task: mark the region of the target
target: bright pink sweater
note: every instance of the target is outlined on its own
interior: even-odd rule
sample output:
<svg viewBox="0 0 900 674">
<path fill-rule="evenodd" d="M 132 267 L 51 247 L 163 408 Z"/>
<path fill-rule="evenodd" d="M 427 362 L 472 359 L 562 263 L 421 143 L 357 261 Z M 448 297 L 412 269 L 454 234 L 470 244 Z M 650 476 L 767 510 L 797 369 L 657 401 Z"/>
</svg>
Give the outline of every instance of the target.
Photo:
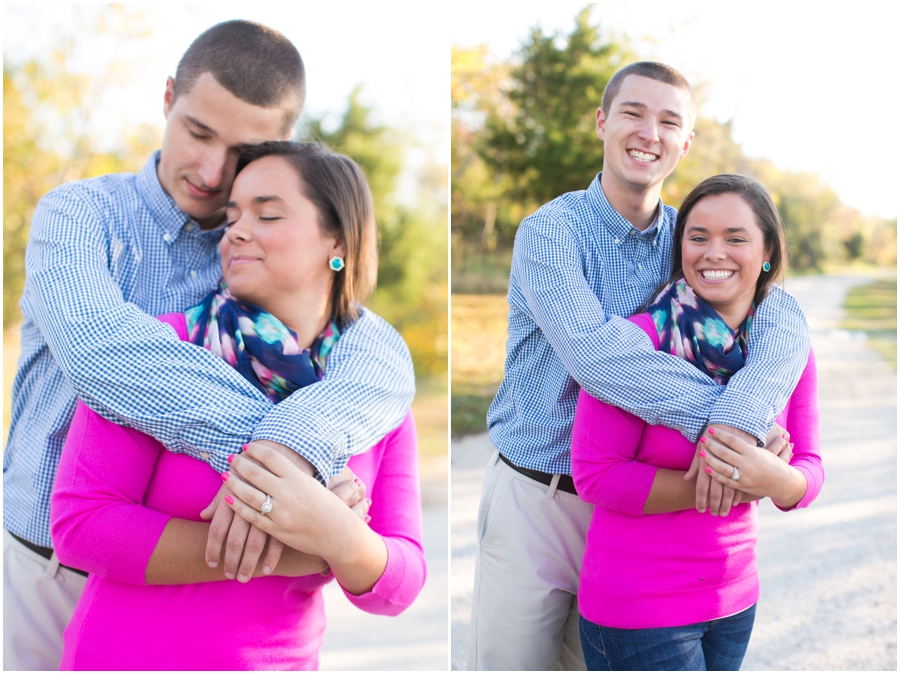
<svg viewBox="0 0 900 674">
<path fill-rule="evenodd" d="M 758 601 L 759 591 L 755 551 L 758 517 L 756 502 L 734 506 L 726 517 L 715 517 L 692 509 L 671 513 L 642 515 L 658 468 L 687 471 L 696 447 L 675 430 L 661 426 L 653 426 L 620 409 L 597 400 L 582 391 L 577 405 L 572 438 L 572 466 L 576 487 L 582 500 L 596 505 L 589 528 L 578 593 L 580 614 L 593 623 L 610 627 L 634 629 L 681 626 L 733 615 Z M 819 494 L 824 478 L 819 449 L 819 425 L 815 362 L 811 351 L 806 368 L 778 423 L 789 431 L 795 446 L 790 464 L 805 475 L 808 489 L 796 508 L 806 507 Z M 658 349 L 658 336 L 649 313 L 631 318 L 648 333 Z"/>
<path fill-rule="evenodd" d="M 247 585 L 227 580 L 189 585 L 147 586 L 144 580 L 147 563 L 170 517 L 200 521 L 199 512 L 208 505 L 221 486 L 220 475 L 200 460 L 169 452 L 151 437 L 107 421 L 79 402 L 59 466 L 51 508 L 53 545 L 62 563 L 91 573 L 65 637 L 61 669 L 129 669 L 134 670 L 191 669 L 316 669 L 326 621 L 320 588 L 334 577 L 317 575 L 295 578 L 273 577 L 253 578 Z M 371 528 L 384 537 L 388 552 L 387 568 L 371 592 L 356 597 L 345 592 L 351 603 L 368 612 L 395 616 L 411 604 L 423 586 L 425 574 L 415 426 L 410 414 L 403 423 L 369 451 L 350 460 L 350 467 L 364 483 L 373 502 Z M 162 316 L 183 339 L 187 338 L 183 315 Z"/>
</svg>

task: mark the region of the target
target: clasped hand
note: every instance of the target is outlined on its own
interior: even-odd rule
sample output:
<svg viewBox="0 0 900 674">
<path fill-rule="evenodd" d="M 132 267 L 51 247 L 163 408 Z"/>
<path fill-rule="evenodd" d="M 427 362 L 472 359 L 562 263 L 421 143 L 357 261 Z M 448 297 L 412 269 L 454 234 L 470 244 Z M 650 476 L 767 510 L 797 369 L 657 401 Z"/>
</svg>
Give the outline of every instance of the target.
<svg viewBox="0 0 900 674">
<path fill-rule="evenodd" d="M 758 447 L 755 438 L 742 430 L 714 423 L 707 429 L 698 441 L 694 459 L 684 479 L 697 478 L 696 495 L 696 509 L 702 513 L 708 508 L 711 515 L 726 516 L 730 511 L 731 507 L 767 496 L 773 496 L 773 487 L 781 484 L 780 473 L 787 469 L 792 447 L 788 433 L 775 423 L 766 438 L 766 447 Z M 740 473 L 739 482 L 731 479 L 735 465 Z"/>
<path fill-rule="evenodd" d="M 209 534 L 206 550 L 206 562 L 211 567 L 216 567 L 223 561 L 223 571 L 226 578 L 247 582 L 252 576 L 262 556 L 262 574 L 267 575 L 275 571 L 284 550 L 285 543 L 254 525 L 246 518 L 235 514 L 235 509 L 226 502 L 226 497 L 235 502 L 235 489 L 240 480 L 233 472 L 222 475 L 229 475 L 232 482 L 225 482 L 213 501 L 201 514 L 202 519 L 211 519 Z M 366 518 L 370 501 L 366 497 L 366 486 L 347 468 L 330 480 L 327 491 L 313 476 L 315 470 L 311 464 L 296 452 L 284 445 L 269 441 L 258 441 L 246 445 L 244 449 L 256 451 L 265 449 L 275 454 L 295 470 L 303 474 L 322 491 L 344 503 L 360 518 Z M 323 573 L 327 573 L 327 565 L 322 561 Z M 246 451 L 243 460 L 259 464 L 246 457 Z M 257 516 L 265 518 L 254 510 Z"/>
</svg>

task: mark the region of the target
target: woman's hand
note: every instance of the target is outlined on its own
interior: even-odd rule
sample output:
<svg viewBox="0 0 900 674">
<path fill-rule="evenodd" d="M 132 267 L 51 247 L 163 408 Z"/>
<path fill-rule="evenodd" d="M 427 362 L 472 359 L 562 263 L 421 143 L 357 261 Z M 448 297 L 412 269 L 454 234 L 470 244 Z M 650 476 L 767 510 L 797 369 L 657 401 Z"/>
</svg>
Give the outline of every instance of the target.
<svg viewBox="0 0 900 674">
<path fill-rule="evenodd" d="M 801 472 L 789 466 L 784 456 L 789 457 L 792 445 L 788 445 L 777 454 L 764 447 L 760 448 L 739 438 L 733 434 L 721 429 L 709 429 L 701 439 L 701 453 L 708 465 L 707 472 L 720 484 L 760 497 L 768 496 L 781 508 L 789 509 L 801 500 L 806 490 L 806 480 Z M 740 476 L 736 480 L 731 479 L 736 467 Z"/>
<path fill-rule="evenodd" d="M 371 531 L 354 510 L 349 508 L 333 493 L 325 488 L 316 480 L 300 471 L 286 458 L 271 448 L 255 444 L 232 459 L 232 473 L 242 479 L 230 479 L 229 485 L 234 495 L 226 500 L 239 516 L 290 547 L 324 558 L 340 583 L 351 593 L 358 594 L 371 590 L 384 571 L 387 561 L 387 550 L 381 537 Z M 272 509 L 266 514 L 260 512 L 268 497 Z M 371 502 L 366 498 L 366 509 Z"/>
</svg>

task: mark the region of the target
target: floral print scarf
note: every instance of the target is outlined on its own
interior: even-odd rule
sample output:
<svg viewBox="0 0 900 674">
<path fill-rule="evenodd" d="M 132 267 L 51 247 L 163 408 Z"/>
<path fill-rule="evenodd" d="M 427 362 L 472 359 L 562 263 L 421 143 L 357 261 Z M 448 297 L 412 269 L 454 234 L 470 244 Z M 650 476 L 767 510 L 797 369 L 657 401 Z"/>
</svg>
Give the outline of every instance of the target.
<svg viewBox="0 0 900 674">
<path fill-rule="evenodd" d="M 717 383 L 726 384 L 732 375 L 744 366 L 748 349 L 748 337 L 755 308 L 752 304 L 747 317 L 737 330 L 732 330 L 711 305 L 696 295 L 683 277 L 663 287 L 648 308 L 659 335 L 660 341 L 659 349 L 686 360 L 711 376 Z"/>
<path fill-rule="evenodd" d="M 215 353 L 236 369 L 274 403 L 281 401 L 296 390 L 322 379 L 328 357 L 340 335 L 337 325 L 332 321 L 309 348 L 299 348 L 296 334 L 271 314 L 256 306 L 238 301 L 231 294 L 223 280 L 219 287 L 208 294 L 201 302 L 185 311 L 189 340 Z"/>
</svg>

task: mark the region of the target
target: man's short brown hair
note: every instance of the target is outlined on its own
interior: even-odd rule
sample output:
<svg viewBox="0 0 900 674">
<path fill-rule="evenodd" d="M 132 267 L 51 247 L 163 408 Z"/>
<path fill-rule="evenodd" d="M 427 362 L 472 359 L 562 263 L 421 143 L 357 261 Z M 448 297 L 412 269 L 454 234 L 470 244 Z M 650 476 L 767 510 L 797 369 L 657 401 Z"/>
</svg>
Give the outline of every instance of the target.
<svg viewBox="0 0 900 674">
<path fill-rule="evenodd" d="M 284 107 L 284 134 L 288 132 L 298 119 L 305 100 L 305 69 L 299 53 L 292 43 L 282 34 L 263 25 L 243 20 L 231 20 L 213 26 L 196 38 L 184 54 L 176 70 L 173 102 L 180 94 L 189 92 L 199 76 L 206 72 L 211 73 L 218 83 L 238 98 L 248 103 L 265 108 Z"/>
<path fill-rule="evenodd" d="M 605 116 L 609 117 L 611 105 L 621 88 L 624 81 L 629 75 L 633 75 L 645 77 L 666 83 L 689 93 L 691 104 L 691 122 L 696 119 L 696 100 L 692 87 L 684 76 L 673 68 L 662 63 L 650 61 L 641 61 L 626 66 L 615 73 L 606 86 L 602 98 L 602 108 Z"/>
</svg>

